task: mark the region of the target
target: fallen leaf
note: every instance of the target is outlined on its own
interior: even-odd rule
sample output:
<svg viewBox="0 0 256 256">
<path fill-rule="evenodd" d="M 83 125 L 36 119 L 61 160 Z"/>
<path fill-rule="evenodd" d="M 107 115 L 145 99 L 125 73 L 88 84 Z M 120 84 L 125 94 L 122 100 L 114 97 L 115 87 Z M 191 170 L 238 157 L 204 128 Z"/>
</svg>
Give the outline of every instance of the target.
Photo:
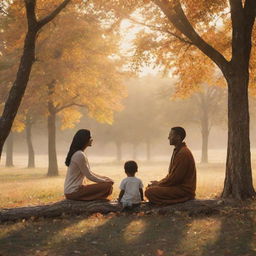
<svg viewBox="0 0 256 256">
<path fill-rule="evenodd" d="M 163 256 L 164 255 L 164 251 L 160 249 L 157 249 L 156 254 L 158 256 Z"/>
</svg>

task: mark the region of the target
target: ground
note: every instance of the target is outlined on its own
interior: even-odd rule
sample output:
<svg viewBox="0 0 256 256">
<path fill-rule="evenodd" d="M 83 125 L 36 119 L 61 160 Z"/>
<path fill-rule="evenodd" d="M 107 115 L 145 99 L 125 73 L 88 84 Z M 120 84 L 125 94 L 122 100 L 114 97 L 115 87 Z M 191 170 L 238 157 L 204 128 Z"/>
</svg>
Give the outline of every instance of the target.
<svg viewBox="0 0 256 256">
<path fill-rule="evenodd" d="M 55 219 L 42 219 L 4 223 L 0 224 L 0 255 L 4 256 L 21 255 L 45 255 L 54 256 L 65 255 L 70 256 L 74 255 L 111 256 L 138 256 L 159 256 L 163 255 L 170 256 L 206 256 L 210 255 L 227 256 L 251 256 L 256 255 L 256 202 L 252 201 L 246 207 L 239 209 L 231 209 L 218 215 L 190 217 L 186 213 L 176 212 L 175 214 L 155 215 L 136 214 L 132 215 L 120 214 L 109 214 L 105 216 L 98 214 L 90 216 L 79 216 L 73 217 L 65 216 Z M 61 169 L 59 177 L 51 178 L 46 177 L 46 168 L 27 169 L 15 168 L 7 169 L 2 167 L 0 171 L 0 208 L 42 204 L 63 199 L 63 184 L 65 172 L 65 168 Z M 198 181 L 197 198 L 213 198 L 219 195 L 223 186 L 224 172 L 224 164 L 198 164 Z M 151 180 L 161 178 L 166 173 L 167 163 L 140 163 L 138 176 L 142 179 L 145 185 Z M 112 199 L 116 198 L 119 192 L 118 185 L 124 175 L 121 164 L 92 164 L 93 170 L 102 174 L 111 176 L 116 181 Z"/>
</svg>

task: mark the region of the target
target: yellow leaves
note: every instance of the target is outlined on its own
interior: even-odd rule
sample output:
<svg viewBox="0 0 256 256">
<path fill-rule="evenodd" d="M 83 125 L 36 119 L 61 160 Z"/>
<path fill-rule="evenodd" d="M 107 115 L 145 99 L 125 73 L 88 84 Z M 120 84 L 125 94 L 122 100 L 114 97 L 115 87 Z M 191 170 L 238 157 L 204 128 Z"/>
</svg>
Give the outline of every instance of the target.
<svg viewBox="0 0 256 256">
<path fill-rule="evenodd" d="M 222 13 L 228 6 L 228 1 L 218 0 L 213 1 L 203 0 L 195 1 L 197 0 L 181 0 L 182 4 L 185 6 L 186 14 L 190 21 L 194 24 L 201 22 L 202 23 L 206 24 L 213 20 L 214 15 L 215 17 Z"/>
<path fill-rule="evenodd" d="M 40 110 L 40 116 L 47 107 L 47 101 L 52 101 L 55 109 L 64 109 L 59 114 L 62 121 L 62 129 L 71 128 L 80 120 L 81 115 L 77 107 L 73 107 L 74 103 L 84 105 L 87 109 L 90 116 L 101 122 L 113 123 L 113 112 L 121 110 L 121 101 L 125 94 L 125 89 L 122 83 L 122 74 L 120 71 L 122 65 L 122 61 L 108 57 L 114 55 L 118 56 L 118 41 L 119 37 L 104 29 L 99 18 L 101 13 L 100 11 L 95 11 L 89 8 L 85 9 L 85 5 L 78 0 L 71 3 L 55 20 L 43 28 L 38 37 L 36 48 L 36 61 L 32 70 L 28 87 L 19 113 L 22 115 L 33 109 Z M 19 52 L 22 48 L 24 39 L 26 32 L 26 21 L 24 13 L 25 10 L 23 1 L 15 1 L 10 6 L 9 10 L 10 16 L 4 29 L 0 36 L 6 44 L 5 50 L 0 49 L 4 59 L 10 59 L 10 53 L 13 67 L 4 72 L 8 82 L 15 76 L 16 69 L 15 65 L 19 63 Z M 59 5 L 63 0 L 51 1 L 37 0 L 37 19 L 44 17 Z M 84 9 L 82 13 L 76 4 L 80 4 Z M 49 94 L 48 85 L 54 85 Z M 1 97 L 5 94 L 1 91 Z"/>
<path fill-rule="evenodd" d="M 65 108 L 67 109 L 63 109 L 59 114 L 59 115 L 61 119 L 61 129 L 63 130 L 69 128 L 74 128 L 77 123 L 79 123 L 80 119 L 81 119 L 82 115 L 77 109 L 71 108 Z"/>
<path fill-rule="evenodd" d="M 12 129 L 12 131 L 18 132 L 22 132 L 25 128 L 25 125 L 23 121 L 20 116 L 16 116 L 16 117 L 13 124 Z"/>
</svg>

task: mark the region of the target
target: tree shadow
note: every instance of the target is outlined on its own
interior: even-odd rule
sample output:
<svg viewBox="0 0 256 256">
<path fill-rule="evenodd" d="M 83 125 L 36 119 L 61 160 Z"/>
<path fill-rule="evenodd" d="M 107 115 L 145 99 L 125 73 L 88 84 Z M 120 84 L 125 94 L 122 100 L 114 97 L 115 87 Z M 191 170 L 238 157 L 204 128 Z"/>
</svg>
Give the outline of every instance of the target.
<svg viewBox="0 0 256 256">
<path fill-rule="evenodd" d="M 201 256 L 207 255 L 212 256 L 210 255 L 219 256 L 223 255 L 242 256 L 255 256 L 256 254 L 255 248 L 256 248 L 255 234 L 256 230 L 255 229 L 253 217 L 253 213 L 243 212 L 245 213 L 234 213 L 230 215 L 226 216 L 221 219 L 221 224 L 219 232 L 218 231 L 219 235 L 216 240 L 205 245 Z M 252 244 L 254 241 L 254 249 L 253 251 Z"/>
<path fill-rule="evenodd" d="M 132 256 L 145 255 L 157 255 L 157 251 L 164 252 L 164 255 L 172 255 L 174 251 L 179 252 L 179 244 L 186 235 L 191 219 L 179 217 L 178 221 L 175 217 L 154 215 L 155 216 L 138 216 L 130 214 L 129 215 L 113 216 L 106 221 L 105 224 L 99 226 L 93 230 L 82 235 L 71 241 L 62 242 L 58 245 L 56 245 L 55 250 L 50 251 L 56 254 L 68 256 L 73 255 L 81 255 L 85 256 L 89 255 L 98 256 L 118 256 L 127 255 Z"/>
<path fill-rule="evenodd" d="M 35 255 L 43 250 L 48 250 L 51 246 L 51 242 L 55 235 L 72 225 L 74 225 L 81 220 L 81 217 L 75 217 L 70 220 L 61 218 L 55 219 L 41 219 L 34 221 L 24 221 L 13 223 L 11 222 L 0 225 L 1 231 L 8 230 L 5 235 L 0 236 L 0 255 L 2 256 L 9 255 L 7 256 L 18 255 Z"/>
</svg>

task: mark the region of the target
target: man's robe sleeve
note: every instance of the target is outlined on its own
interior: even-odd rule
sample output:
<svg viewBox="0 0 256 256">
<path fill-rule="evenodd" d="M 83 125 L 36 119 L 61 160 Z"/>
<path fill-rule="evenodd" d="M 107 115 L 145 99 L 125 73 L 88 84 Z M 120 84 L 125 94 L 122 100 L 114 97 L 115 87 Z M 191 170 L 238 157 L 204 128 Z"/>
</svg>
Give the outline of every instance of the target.
<svg viewBox="0 0 256 256">
<path fill-rule="evenodd" d="M 185 152 L 178 152 L 174 159 L 174 160 L 168 175 L 163 179 L 159 181 L 159 186 L 173 186 L 182 184 L 182 182 L 189 169 L 190 161 L 189 157 L 188 156 Z"/>
</svg>

